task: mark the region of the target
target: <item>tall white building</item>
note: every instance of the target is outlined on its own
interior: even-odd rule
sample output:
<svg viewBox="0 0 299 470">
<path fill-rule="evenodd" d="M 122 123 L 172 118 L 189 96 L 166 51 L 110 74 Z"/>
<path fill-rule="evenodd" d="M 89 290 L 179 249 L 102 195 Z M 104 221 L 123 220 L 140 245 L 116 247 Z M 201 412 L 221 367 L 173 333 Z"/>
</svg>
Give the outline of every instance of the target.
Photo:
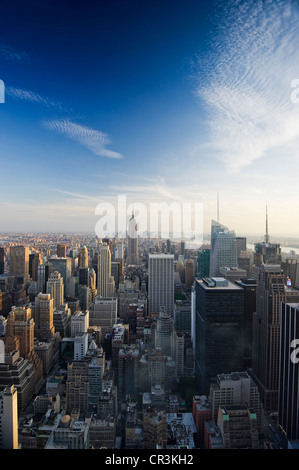
<svg viewBox="0 0 299 470">
<path fill-rule="evenodd" d="M 113 276 L 111 276 L 111 255 L 109 247 L 106 243 L 100 246 L 100 250 L 98 256 L 98 261 L 97 284 L 97 294 L 102 297 L 111 297 L 115 295 L 115 284 Z"/>
<path fill-rule="evenodd" d="M 51 295 L 51 297 L 53 300 L 53 304 L 54 308 L 59 308 L 64 302 L 64 288 L 63 279 L 61 275 L 58 271 L 56 271 L 52 273 L 47 282 L 47 293 Z"/>
<path fill-rule="evenodd" d="M 0 449 L 18 449 L 18 419 L 17 396 L 17 390 L 14 385 L 5 388 L 0 394 Z"/>
<path fill-rule="evenodd" d="M 149 313 L 159 313 L 162 306 L 165 307 L 167 314 L 173 316 L 174 308 L 174 255 L 170 254 L 149 254 L 149 272 L 148 285 L 149 307 Z"/>
<path fill-rule="evenodd" d="M 230 268 L 238 266 L 237 259 L 237 245 L 235 232 L 230 230 L 226 227 L 219 223 L 212 220 L 211 231 L 211 242 L 210 265 L 210 277 L 220 276 L 220 268 L 225 267 Z"/>
</svg>

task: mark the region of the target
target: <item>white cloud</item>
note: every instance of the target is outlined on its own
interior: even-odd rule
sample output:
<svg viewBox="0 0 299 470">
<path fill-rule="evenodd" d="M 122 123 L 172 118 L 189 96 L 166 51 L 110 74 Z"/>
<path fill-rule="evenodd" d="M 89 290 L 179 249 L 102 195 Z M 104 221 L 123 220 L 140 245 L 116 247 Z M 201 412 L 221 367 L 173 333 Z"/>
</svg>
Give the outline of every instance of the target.
<svg viewBox="0 0 299 470">
<path fill-rule="evenodd" d="M 224 162 L 230 169 L 238 170 L 283 145 L 286 149 L 299 139 L 299 106 L 291 101 L 291 81 L 299 76 L 298 62 L 299 58 L 299 31 L 297 27 L 299 18 L 299 11 L 297 6 L 285 1 L 267 2 L 260 0 L 251 0 L 244 4 L 234 1 L 225 2 L 224 12 L 219 34 L 213 44 L 213 53 L 199 65 L 199 83 L 195 93 L 204 103 L 208 113 L 208 124 L 211 134 L 210 150 L 212 155 Z"/>
<path fill-rule="evenodd" d="M 62 110 L 64 109 L 62 104 L 48 98 L 42 97 L 39 93 L 19 88 L 11 87 L 7 87 L 6 90 L 7 95 L 8 95 L 17 100 L 26 101 L 28 102 L 42 105 L 48 108 L 53 108 L 57 109 Z"/>
<path fill-rule="evenodd" d="M 29 62 L 29 54 L 25 51 L 18 51 L 14 50 L 11 46 L 5 45 L 0 45 L 0 58 L 1 58 L 5 60 L 11 61 L 15 63 L 22 63 Z"/>
<path fill-rule="evenodd" d="M 96 155 L 105 157 L 113 159 L 119 159 L 123 158 L 123 155 L 117 152 L 107 149 L 106 147 L 110 142 L 108 136 L 102 132 L 79 124 L 74 123 L 68 120 L 47 120 L 42 123 L 45 128 L 49 130 L 54 131 L 75 141 L 87 148 Z"/>
</svg>

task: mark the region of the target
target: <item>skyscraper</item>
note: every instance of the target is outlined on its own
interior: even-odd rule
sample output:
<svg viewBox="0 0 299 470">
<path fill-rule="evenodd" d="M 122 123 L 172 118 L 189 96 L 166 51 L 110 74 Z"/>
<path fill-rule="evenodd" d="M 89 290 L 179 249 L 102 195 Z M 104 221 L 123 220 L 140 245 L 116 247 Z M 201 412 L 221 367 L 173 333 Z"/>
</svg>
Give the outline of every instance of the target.
<svg viewBox="0 0 299 470">
<path fill-rule="evenodd" d="M 65 296 L 69 295 L 69 291 L 71 290 L 70 281 L 72 269 L 72 259 L 69 257 L 52 257 L 48 259 L 49 263 L 51 263 L 52 267 L 52 272 L 57 271 L 60 273 L 63 279 L 64 289 L 64 294 Z"/>
<path fill-rule="evenodd" d="M 161 307 L 157 321 L 157 324 L 155 332 L 155 348 L 162 348 L 164 355 L 174 357 L 175 349 L 174 322 L 173 317 L 166 311 L 164 307 Z"/>
<path fill-rule="evenodd" d="M 38 279 L 38 266 L 41 265 L 42 265 L 42 257 L 40 253 L 34 253 L 34 256 L 32 262 L 32 276 L 31 276 L 34 281 L 37 281 Z"/>
<path fill-rule="evenodd" d="M 56 271 L 52 273 L 47 282 L 47 293 L 51 295 L 51 297 L 53 300 L 53 307 L 55 308 L 59 308 L 64 302 L 64 287 L 63 280 L 60 273 Z"/>
<path fill-rule="evenodd" d="M 8 317 L 7 321 L 7 325 L 5 347 L 6 351 L 12 352 L 17 350 L 20 356 L 32 363 L 34 370 L 33 385 L 37 384 L 42 379 L 43 371 L 43 365 L 34 348 L 34 323 L 31 307 L 13 307 L 13 308 Z"/>
<path fill-rule="evenodd" d="M 219 223 L 212 220 L 211 229 L 211 242 L 210 265 L 210 277 L 216 276 L 216 277 L 220 275 L 219 267 L 237 267 L 237 253 L 236 236 L 234 231 L 231 231 L 226 227 Z"/>
<path fill-rule="evenodd" d="M 196 382 L 199 390 L 199 394 L 208 395 L 211 378 L 215 377 L 220 373 L 227 373 L 243 370 L 244 344 L 244 292 L 242 288 L 223 278 L 205 278 L 195 282 L 196 293 L 195 348 L 195 370 Z"/>
<path fill-rule="evenodd" d="M 256 312 L 253 316 L 252 367 L 253 378 L 259 387 L 262 401 L 264 405 L 265 411 L 277 411 L 278 401 L 279 354 L 280 332 L 280 303 L 285 300 L 285 294 L 284 277 L 280 265 L 263 265 L 259 267 L 253 266 L 252 272 L 253 276 L 257 281 L 257 301 Z"/>
<path fill-rule="evenodd" d="M 111 276 L 111 255 L 108 244 L 102 244 L 100 248 L 98 256 L 97 281 L 97 292 L 98 296 L 103 297 L 113 297 L 115 294 L 115 284 L 113 276 Z"/>
<path fill-rule="evenodd" d="M 255 279 L 241 278 L 241 280 L 236 282 L 236 284 L 243 288 L 244 292 L 244 368 L 246 369 L 252 367 L 252 339 L 253 317 L 254 313 L 256 310 L 256 297 L 257 283 Z"/>
<path fill-rule="evenodd" d="M 241 254 L 242 250 L 243 252 L 247 250 L 246 241 L 246 237 L 236 237 L 237 256 L 237 258 L 239 258 Z"/>
<path fill-rule="evenodd" d="M 80 249 L 79 256 L 79 268 L 88 268 L 88 262 L 89 264 L 88 257 L 88 251 L 86 246 L 85 245 Z"/>
<path fill-rule="evenodd" d="M 206 249 L 204 249 L 198 252 L 198 264 L 197 275 L 198 279 L 202 279 L 203 277 L 207 277 L 209 276 L 210 264 L 210 250 Z"/>
<path fill-rule="evenodd" d="M 0 275 L 4 273 L 5 265 L 5 251 L 3 247 L 0 247 Z"/>
<path fill-rule="evenodd" d="M 298 367 L 299 359 L 298 351 L 299 341 L 299 303 L 287 303 L 283 302 L 281 306 L 281 320 L 280 343 L 280 361 L 279 384 L 278 415 L 278 422 L 286 433 L 289 440 L 299 440 L 299 371 Z"/>
<path fill-rule="evenodd" d="M 29 279 L 29 247 L 25 246 L 12 246 L 10 249 L 10 267 L 9 271 L 11 276 L 18 278 L 22 278 L 22 283 L 26 283 Z"/>
<path fill-rule="evenodd" d="M 38 292 L 45 293 L 46 293 L 46 288 L 47 282 L 52 272 L 52 267 L 51 263 L 44 263 L 46 264 L 38 265 L 37 270 L 38 268 L 37 275 L 37 282 Z"/>
<path fill-rule="evenodd" d="M 36 334 L 37 338 L 41 341 L 46 341 L 50 339 L 54 336 L 55 330 L 53 323 L 53 300 L 49 294 L 40 294 L 35 298 L 35 322 Z"/>
<path fill-rule="evenodd" d="M 174 308 L 174 255 L 168 254 L 149 254 L 149 268 L 148 289 L 149 295 L 149 313 L 159 313 L 162 306 L 165 307 L 167 314 L 173 316 Z"/>
<path fill-rule="evenodd" d="M 194 268 L 194 263 L 192 259 L 188 259 L 185 264 L 185 288 L 187 289 L 191 289 L 192 284 L 193 286 L 194 278 L 194 273 L 195 275 Z"/>
<path fill-rule="evenodd" d="M 34 349 L 34 320 L 33 320 L 31 308 L 23 307 L 13 307 L 7 319 L 7 337 L 18 336 L 20 343 L 20 349 L 19 349 L 21 357 L 27 358 L 31 354 Z"/>
<path fill-rule="evenodd" d="M 14 385 L 6 387 L 3 391 L 0 392 L 0 449 L 19 449 L 18 440 L 18 418 L 17 395 L 17 390 Z"/>
<path fill-rule="evenodd" d="M 127 243 L 128 249 L 127 264 L 130 265 L 134 265 L 138 264 L 138 229 L 135 217 L 133 212 L 132 216 L 129 222 L 127 236 Z"/>
<path fill-rule="evenodd" d="M 279 244 L 274 243 L 270 243 L 270 239 L 268 227 L 268 219 L 267 206 L 266 208 L 266 230 L 265 234 L 264 241 L 255 244 L 254 255 L 254 265 L 259 266 L 263 264 L 271 264 L 273 265 L 281 263 L 281 249 Z"/>
<path fill-rule="evenodd" d="M 66 244 L 58 244 L 57 247 L 57 257 L 60 257 L 65 258 L 66 256 Z"/>
</svg>

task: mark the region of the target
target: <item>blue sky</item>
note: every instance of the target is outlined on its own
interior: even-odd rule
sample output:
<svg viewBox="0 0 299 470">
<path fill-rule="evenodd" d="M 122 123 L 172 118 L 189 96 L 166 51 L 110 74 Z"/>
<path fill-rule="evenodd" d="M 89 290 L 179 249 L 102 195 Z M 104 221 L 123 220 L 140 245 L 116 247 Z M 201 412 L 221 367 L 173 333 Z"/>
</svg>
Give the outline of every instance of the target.
<svg viewBox="0 0 299 470">
<path fill-rule="evenodd" d="M 276 0 L 180 1 L 54 1 L 8 0 L 1 3 L 0 28 L 0 78 L 5 82 L 5 103 L 0 105 L 0 172 L 0 231 L 94 231 L 96 221 L 95 208 L 103 200 L 115 204 L 118 194 L 126 194 L 129 203 L 174 202 L 203 203 L 205 231 L 209 231 L 211 218 L 216 218 L 217 190 L 220 195 L 220 221 L 240 234 L 264 234 L 266 205 L 268 205 L 270 235 L 298 236 L 298 181 L 299 105 L 291 100 L 291 82 L 299 77 L 299 11 L 297 2 Z"/>
</svg>

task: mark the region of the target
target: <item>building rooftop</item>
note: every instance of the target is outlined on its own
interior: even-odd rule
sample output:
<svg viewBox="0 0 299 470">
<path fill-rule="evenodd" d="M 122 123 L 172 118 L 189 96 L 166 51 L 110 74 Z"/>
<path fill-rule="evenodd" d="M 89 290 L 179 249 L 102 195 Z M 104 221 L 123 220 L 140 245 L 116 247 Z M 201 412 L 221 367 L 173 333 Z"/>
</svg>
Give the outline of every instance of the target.
<svg viewBox="0 0 299 470">
<path fill-rule="evenodd" d="M 196 281 L 200 286 L 206 290 L 210 290 L 214 289 L 219 290 L 242 290 L 242 287 L 241 287 L 230 281 L 222 277 L 213 277 L 211 278 L 207 277 L 200 280 L 196 280 Z"/>
<path fill-rule="evenodd" d="M 172 437 L 175 441 L 177 446 L 183 446 L 190 449 L 195 448 L 194 440 L 192 435 L 197 432 L 192 413 L 168 413 L 167 416 L 167 423 L 169 427 L 169 431 Z"/>
</svg>

